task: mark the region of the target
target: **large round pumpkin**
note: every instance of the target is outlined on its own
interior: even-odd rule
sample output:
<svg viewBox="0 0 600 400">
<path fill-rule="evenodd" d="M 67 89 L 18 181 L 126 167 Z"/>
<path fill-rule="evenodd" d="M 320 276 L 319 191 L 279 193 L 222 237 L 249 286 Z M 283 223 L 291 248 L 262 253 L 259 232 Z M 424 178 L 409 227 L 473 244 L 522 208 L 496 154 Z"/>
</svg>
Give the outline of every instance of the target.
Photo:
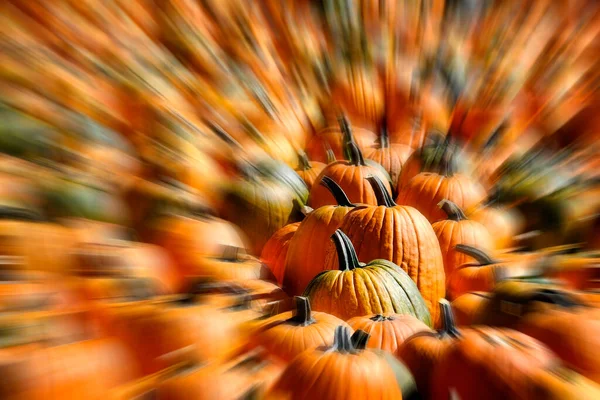
<svg viewBox="0 0 600 400">
<path fill-rule="evenodd" d="M 331 178 L 324 176 L 320 182 L 335 198 L 336 205 L 323 206 L 309 213 L 298 229 L 295 235 L 290 241 L 288 252 L 285 263 L 285 273 L 283 277 L 283 287 L 288 294 L 293 295 L 301 294 L 311 280 L 325 268 L 325 264 L 329 239 L 342 222 L 347 213 L 355 207 L 349 200 L 344 191 Z"/>
<path fill-rule="evenodd" d="M 446 277 L 446 283 L 448 283 L 449 278 L 455 269 L 470 260 L 469 256 L 454 249 L 457 244 L 463 244 L 485 249 L 493 249 L 493 241 L 487 229 L 478 222 L 467 219 L 463 211 L 454 203 L 448 200 L 442 200 L 439 205 L 447 215 L 447 219 L 436 222 L 432 225 L 434 231 L 438 239 L 444 260 L 444 266 Z"/>
<path fill-rule="evenodd" d="M 290 363 L 274 386 L 273 391 L 267 395 L 267 399 L 299 399 L 322 398 L 363 399 L 367 398 L 388 399 L 401 399 L 416 395 L 412 378 L 404 366 L 391 357 L 386 357 L 383 353 L 363 349 L 368 336 L 352 340 L 359 335 L 355 335 L 351 339 L 348 327 L 340 326 L 336 329 L 333 346 L 326 346 L 303 352 Z M 351 381 L 355 386 L 347 384 Z"/>
<path fill-rule="evenodd" d="M 315 310 L 327 312 L 345 320 L 357 316 L 392 313 L 412 315 L 431 327 L 432 321 L 425 303 L 415 284 L 405 272 L 392 262 L 380 259 L 371 261 L 367 264 L 360 263 L 350 239 L 338 228 L 332 237 L 336 247 L 339 269 L 323 271 L 312 280 L 307 287 L 304 295 L 310 299 L 312 305 Z"/>
<path fill-rule="evenodd" d="M 332 344 L 335 330 L 340 325 L 347 326 L 342 320 L 329 314 L 321 312 L 312 312 L 309 300 L 304 297 L 296 296 L 295 300 L 296 306 L 295 310 L 276 315 L 265 322 L 261 329 L 251 337 L 250 342 L 252 347 L 260 346 L 265 348 L 269 354 L 280 359 L 285 362 L 289 362 L 303 351 L 323 346 L 328 346 Z"/>
<path fill-rule="evenodd" d="M 411 207 L 396 205 L 383 185 L 377 179 L 369 178 L 378 197 L 379 207 L 357 207 L 346 216 L 340 228 L 350 239 L 355 247 L 359 260 L 366 261 L 377 259 L 389 260 L 405 271 L 416 284 L 433 318 L 434 325 L 439 321 L 439 311 L 437 307 L 437 301 L 445 296 L 445 279 L 443 261 L 438 241 L 430 224 L 417 210 Z M 334 257 L 330 257 L 330 268 L 337 268 Z"/>
</svg>

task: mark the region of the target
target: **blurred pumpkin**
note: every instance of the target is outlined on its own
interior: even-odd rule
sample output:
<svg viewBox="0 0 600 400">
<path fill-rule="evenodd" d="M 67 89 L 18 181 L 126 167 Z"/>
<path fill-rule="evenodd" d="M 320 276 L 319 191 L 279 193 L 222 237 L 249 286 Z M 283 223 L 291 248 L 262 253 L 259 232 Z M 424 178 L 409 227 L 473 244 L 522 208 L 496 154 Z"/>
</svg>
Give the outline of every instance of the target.
<svg viewBox="0 0 600 400">
<path fill-rule="evenodd" d="M 300 177 L 304 180 L 309 191 L 310 191 L 314 184 L 318 182 L 317 179 L 321 172 L 327 165 L 321 162 L 311 161 L 310 162 L 305 152 L 299 152 L 299 156 L 298 156 L 300 163 L 296 171 Z"/>
<path fill-rule="evenodd" d="M 285 271 L 287 254 L 289 250 L 290 243 L 297 231 L 300 225 L 300 222 L 296 222 L 285 226 L 277 231 L 273 235 L 265 245 L 262 251 L 260 259 L 267 265 L 273 274 L 278 284 L 282 284 Z"/>
</svg>

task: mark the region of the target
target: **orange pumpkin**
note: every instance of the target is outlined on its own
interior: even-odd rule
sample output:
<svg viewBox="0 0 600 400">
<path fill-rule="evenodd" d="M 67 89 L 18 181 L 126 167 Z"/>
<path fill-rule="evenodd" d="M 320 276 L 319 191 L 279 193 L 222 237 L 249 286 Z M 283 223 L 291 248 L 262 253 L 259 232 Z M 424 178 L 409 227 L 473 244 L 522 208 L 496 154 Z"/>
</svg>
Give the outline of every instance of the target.
<svg viewBox="0 0 600 400">
<path fill-rule="evenodd" d="M 259 259 L 244 253 L 244 250 L 238 247 L 229 246 L 225 247 L 221 256 L 217 257 L 205 257 L 198 261 L 196 268 L 191 274 L 195 277 L 209 277 L 216 280 L 231 281 L 237 281 L 241 282 L 260 279 L 271 279 L 272 275 L 267 266 L 262 263 Z"/>
<path fill-rule="evenodd" d="M 326 270 L 317 275 L 309 284 L 304 292 L 304 296 L 309 297 L 314 310 L 327 312 L 345 320 L 357 316 L 390 313 L 412 315 L 431 327 L 431 318 L 425 302 L 418 290 L 416 285 L 404 271 L 395 264 L 386 260 L 380 259 L 373 260 L 367 264 L 360 263 L 353 246 L 349 239 L 339 228 L 332 237 L 336 250 L 339 268 L 335 270 Z"/>
<path fill-rule="evenodd" d="M 369 334 L 370 338 L 367 344 L 367 348 L 380 349 L 395 354 L 406 339 L 416 333 L 430 330 L 430 328 L 421 321 L 414 317 L 409 315 L 390 314 L 386 315 L 377 314 L 377 315 L 358 316 L 350 319 L 347 323 L 355 330 L 361 330 Z"/>
<path fill-rule="evenodd" d="M 467 219 L 463 211 L 454 203 L 448 200 L 442 200 L 439 204 L 440 208 L 446 213 L 447 219 L 436 222 L 432 225 L 434 231 L 438 239 L 444 260 L 444 266 L 447 284 L 451 275 L 455 269 L 469 261 L 470 257 L 463 253 L 456 251 L 455 246 L 458 244 L 470 245 L 478 248 L 493 249 L 493 240 L 486 228 L 478 222 Z"/>
<path fill-rule="evenodd" d="M 327 150 L 331 149 L 336 159 L 340 160 L 345 159 L 345 140 L 344 136 L 347 132 L 339 126 L 333 126 L 324 129 L 319 132 L 312 138 L 307 147 L 306 151 L 311 160 L 324 163 L 328 163 L 332 155 L 328 155 Z M 352 137 L 360 151 L 365 151 L 377 141 L 377 135 L 371 131 L 360 127 L 352 128 Z"/>
<path fill-rule="evenodd" d="M 496 284 L 502 280 L 519 277 L 538 276 L 540 272 L 535 263 L 532 266 L 530 261 L 525 257 L 507 257 L 503 260 L 496 261 L 484 251 L 471 246 L 459 244 L 454 248 L 459 252 L 463 253 L 475 259 L 477 262 L 464 264 L 454 270 L 450 276 L 448 282 L 448 289 L 449 295 L 453 299 L 467 292 L 480 291 L 487 292 L 492 291 Z"/>
<path fill-rule="evenodd" d="M 467 216 L 471 219 L 480 223 L 485 226 L 491 235 L 494 241 L 494 248 L 500 249 L 509 248 L 514 245 L 514 236 L 518 235 L 523 230 L 523 221 L 519 214 L 516 210 L 488 205 L 483 207 L 477 207 L 473 210 L 467 212 Z"/>
<path fill-rule="evenodd" d="M 480 317 L 480 313 L 484 311 L 491 298 L 491 295 L 485 292 L 469 292 L 464 294 L 463 294 L 452 301 L 452 308 L 456 317 L 456 323 L 460 326 L 466 326 L 476 324 Z"/>
<path fill-rule="evenodd" d="M 391 190 L 388 179 L 381 170 L 374 166 L 366 163 L 361 152 L 353 141 L 349 141 L 347 147 L 351 154 L 351 161 L 337 161 L 327 166 L 316 180 L 320 181 L 324 176 L 328 176 L 337 183 L 344 190 L 351 202 L 367 204 L 377 204 L 376 196 L 372 189 L 365 180 L 366 177 L 371 175 L 379 177 L 384 183 L 387 190 Z M 318 208 L 326 205 L 335 204 L 335 199 L 331 193 L 325 188 L 316 184 L 310 192 L 309 203 L 313 208 Z"/>
<path fill-rule="evenodd" d="M 322 170 L 326 167 L 325 163 L 314 161 L 310 162 L 305 152 L 299 152 L 299 156 L 300 164 L 296 171 L 300 177 L 304 180 L 309 190 L 310 190 L 315 183 Z"/>
<path fill-rule="evenodd" d="M 404 164 L 413 151 L 411 147 L 407 145 L 394 143 L 392 145 L 388 136 L 387 126 L 382 126 L 378 146 L 372 146 L 365 151 L 365 157 L 378 163 L 387 171 L 390 176 L 393 188 L 396 190 L 399 176 L 402 170 Z"/>
<path fill-rule="evenodd" d="M 320 182 L 335 198 L 336 204 L 321 207 L 309 213 L 290 242 L 285 264 L 285 272 L 283 280 L 283 287 L 286 292 L 291 295 L 301 294 L 313 277 L 323 270 L 326 260 L 327 248 L 326 244 L 331 236 L 340 225 L 347 213 L 355 207 L 349 200 L 342 188 L 331 178 L 324 176 Z M 308 253 L 305 249 L 311 249 Z"/>
<path fill-rule="evenodd" d="M 399 189 L 399 194 L 396 200 L 399 204 L 406 205 L 414 207 L 422 213 L 431 223 L 441 220 L 445 218 L 445 213 L 437 206 L 441 201 L 446 199 L 455 203 L 463 210 L 471 208 L 483 201 L 486 196 L 483 187 L 466 175 L 460 174 L 422 172 L 414 177 L 405 185 Z"/>
<path fill-rule="evenodd" d="M 404 369 L 402 365 L 380 353 L 370 350 L 362 350 L 363 345 L 353 344 L 347 327 L 341 326 L 336 329 L 333 345 L 305 351 L 293 360 L 286 368 L 267 398 L 272 399 L 302 399 L 330 397 L 352 400 L 369 398 L 386 399 L 401 399 L 415 394 L 412 385 L 401 387 L 402 383 L 406 383 L 411 374 L 403 373 L 399 374 L 399 370 Z M 354 341 L 364 343 L 365 337 Z M 357 386 L 349 386 L 347 382 L 353 382 Z M 368 335 L 358 331 L 362 334 L 368 339 Z"/>
<path fill-rule="evenodd" d="M 251 347 L 264 347 L 269 354 L 287 363 L 304 351 L 323 346 L 328 346 L 332 344 L 336 327 L 341 325 L 347 326 L 342 320 L 329 314 L 321 312 L 311 312 L 310 302 L 307 298 L 298 296 L 294 298 L 296 305 L 295 310 L 276 315 L 264 322 L 261 329 L 251 337 L 250 342 Z"/>
<path fill-rule="evenodd" d="M 260 259 L 267 265 L 273 274 L 278 284 L 282 285 L 286 263 L 286 259 L 291 241 L 300 226 L 300 221 L 292 224 L 289 224 L 278 230 L 269 240 L 265 245 L 262 251 Z"/>
<path fill-rule="evenodd" d="M 439 311 L 437 305 L 437 301 L 445 296 L 445 276 L 442 256 L 439 243 L 429 222 L 415 209 L 411 207 L 396 205 L 391 198 L 389 192 L 377 178 L 368 178 L 379 200 L 379 206 L 359 207 L 348 213 L 340 227 L 343 232 L 347 234 L 355 247 L 359 260 L 371 260 L 380 259 L 389 260 L 404 270 L 417 285 L 431 314 L 435 325 L 439 320 Z M 330 268 L 336 268 L 335 260 L 332 256 Z"/>
</svg>

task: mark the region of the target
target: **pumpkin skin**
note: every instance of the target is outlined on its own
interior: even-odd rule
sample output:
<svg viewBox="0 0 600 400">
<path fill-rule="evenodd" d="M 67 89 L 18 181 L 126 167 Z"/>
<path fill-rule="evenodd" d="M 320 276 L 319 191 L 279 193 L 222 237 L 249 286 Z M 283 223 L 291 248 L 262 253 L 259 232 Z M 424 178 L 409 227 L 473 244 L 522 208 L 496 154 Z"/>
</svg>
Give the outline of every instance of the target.
<svg viewBox="0 0 600 400">
<path fill-rule="evenodd" d="M 301 224 L 293 238 L 291 239 L 286 260 L 283 282 L 283 288 L 290 295 L 297 295 L 302 293 L 314 276 L 324 270 L 328 248 L 326 244 L 331 236 L 340 225 L 345 217 L 355 206 L 349 200 L 345 193 L 331 178 L 324 176 L 319 183 L 330 191 L 336 200 L 336 205 L 323 206 L 309 213 Z"/>
<path fill-rule="evenodd" d="M 357 207 L 346 216 L 340 228 L 350 239 L 355 247 L 359 260 L 365 260 L 381 259 L 388 260 L 397 265 L 407 273 L 417 285 L 422 296 L 431 314 L 434 324 L 439 323 L 439 310 L 437 306 L 437 301 L 445 296 L 445 279 L 443 261 L 438 241 L 430 224 L 417 210 L 411 207 L 395 205 L 388 192 L 376 179 L 369 178 L 371 183 L 379 198 L 379 207 Z M 330 257 L 327 267 L 331 269 L 337 268 L 335 257 Z"/>
<path fill-rule="evenodd" d="M 464 174 L 455 174 L 451 176 L 427 172 L 423 172 L 412 178 L 406 185 L 402 187 L 396 200 L 400 204 L 411 206 L 418 210 L 432 223 L 445 219 L 445 213 L 437 206 L 442 200 L 446 199 L 453 202 L 462 209 L 466 209 L 471 208 L 480 203 L 485 199 L 486 195 L 483 187 Z"/>
<path fill-rule="evenodd" d="M 565 308 L 558 308 L 527 314 L 521 320 L 517 328 L 520 331 L 540 341 L 549 347 L 556 355 L 562 359 L 565 365 L 591 380 L 600 383 L 600 359 L 598 355 L 598 347 L 600 343 L 600 314 L 597 310 L 576 306 Z"/>
<path fill-rule="evenodd" d="M 455 246 L 455 250 L 465 253 L 476 259 L 476 262 L 464 264 L 454 270 L 450 276 L 448 282 L 448 292 L 450 297 L 454 299 L 465 293 L 474 291 L 489 292 L 494 288 L 499 281 L 511 278 L 525 277 L 539 274 L 534 265 L 528 265 L 530 264 L 525 257 L 505 257 L 506 261 L 495 261 L 490 256 L 480 249 L 470 246 L 460 244 Z"/>
<path fill-rule="evenodd" d="M 323 271 L 312 280 L 305 290 L 304 295 L 309 298 L 314 309 L 332 314 L 344 320 L 348 320 L 353 317 L 374 314 L 402 314 L 414 316 L 429 326 L 432 325 L 430 314 L 415 284 L 406 273 L 393 263 L 382 259 L 372 261 L 367 264 L 359 263 L 358 258 L 350 240 L 339 228 L 332 237 L 337 251 L 339 269 Z"/>
<path fill-rule="evenodd" d="M 262 347 L 271 355 L 287 363 L 304 351 L 323 346 L 330 346 L 333 342 L 335 329 L 339 326 L 347 326 L 345 322 L 330 314 L 319 312 L 311 312 L 310 303 L 306 297 L 295 296 L 296 310 L 282 313 L 268 319 L 260 330 L 251 337 L 250 342 L 251 347 Z"/>
<path fill-rule="evenodd" d="M 414 334 L 424 331 L 430 331 L 430 328 L 421 321 L 414 317 L 409 315 L 401 315 L 397 314 L 383 315 L 372 315 L 355 317 L 348 320 L 348 324 L 355 330 L 361 330 L 369 334 L 370 338 L 367 344 L 367 348 L 379 349 L 395 354 L 405 340 Z"/>
<path fill-rule="evenodd" d="M 301 177 L 310 191 L 313 186 L 317 180 L 317 178 L 325 167 L 327 167 L 325 163 L 313 161 L 309 161 L 307 156 L 305 152 L 300 152 L 299 155 L 300 165 L 296 170 L 297 174 Z"/>
<path fill-rule="evenodd" d="M 345 150 L 350 154 L 350 161 L 337 161 L 326 166 L 317 179 L 318 183 L 324 176 L 327 176 L 336 182 L 344 191 L 350 200 L 355 203 L 372 204 L 377 204 L 376 197 L 372 189 L 365 180 L 366 177 L 372 175 L 377 176 L 385 183 L 387 190 L 391 190 L 388 177 L 380 165 L 375 165 L 365 162 L 363 155 L 353 138 L 353 134 L 349 125 L 346 120 L 342 118 L 340 122 L 346 138 Z M 310 193 L 309 200 L 309 205 L 316 209 L 325 205 L 335 204 L 335 200 L 332 194 L 325 188 L 318 185 L 314 185 Z"/>
<path fill-rule="evenodd" d="M 283 281 L 286 259 L 291 241 L 300 226 L 300 221 L 292 224 L 289 224 L 278 230 L 269 240 L 265 245 L 262 251 L 260 259 L 267 265 L 273 274 L 278 284 L 281 285 Z"/>
<path fill-rule="evenodd" d="M 484 398 L 493 399 L 519 398 L 526 390 L 530 379 L 541 369 L 551 369 L 560 365 L 559 361 L 553 353 L 541 343 L 519 332 L 507 329 L 497 329 L 485 327 L 478 327 L 460 332 L 461 338 L 453 342 L 443 355 L 434 371 L 434 375 L 432 379 L 432 399 L 440 400 L 448 398 L 449 393 L 455 392 L 462 400 L 471 400 Z"/>
<path fill-rule="evenodd" d="M 403 385 L 402 380 L 408 378 L 402 365 L 378 352 L 371 350 L 365 350 L 352 343 L 347 327 L 341 326 L 336 329 L 333 346 L 314 349 L 305 351 L 295 358 L 286 368 L 281 376 L 275 384 L 273 390 L 267 395 L 268 399 L 295 399 L 326 398 L 361 399 L 369 398 L 386 399 L 400 399 L 414 395 L 413 388 Z M 353 382 L 357 386 L 350 386 L 346 382 Z"/>
<path fill-rule="evenodd" d="M 433 229 L 439 241 L 444 261 L 444 266 L 447 284 L 452 273 L 456 268 L 466 263 L 470 260 L 469 256 L 454 249 L 457 244 L 463 244 L 485 249 L 494 249 L 493 241 L 487 229 L 478 222 L 467 219 L 463 211 L 455 204 L 448 200 L 442 200 L 439 205 L 447 215 L 447 219 L 432 224 Z"/>
</svg>

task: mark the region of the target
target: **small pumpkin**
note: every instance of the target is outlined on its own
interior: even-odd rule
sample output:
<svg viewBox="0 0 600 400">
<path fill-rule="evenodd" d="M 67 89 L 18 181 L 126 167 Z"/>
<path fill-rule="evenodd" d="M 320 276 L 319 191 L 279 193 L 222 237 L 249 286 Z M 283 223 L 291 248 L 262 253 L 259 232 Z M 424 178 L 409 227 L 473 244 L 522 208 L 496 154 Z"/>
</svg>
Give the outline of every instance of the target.
<svg viewBox="0 0 600 400">
<path fill-rule="evenodd" d="M 418 319 L 410 315 L 391 314 L 387 315 L 376 314 L 378 315 L 357 316 L 347 321 L 351 328 L 355 330 L 361 330 L 369 334 L 370 338 L 367 344 L 367 348 L 380 349 L 395 354 L 407 338 L 419 332 L 431 330 L 430 328 Z"/>
<path fill-rule="evenodd" d="M 244 250 L 237 247 L 228 246 L 223 249 L 222 255 L 218 257 L 205 257 L 198 262 L 196 270 L 192 272 L 194 277 L 209 277 L 216 280 L 229 281 L 239 281 L 243 283 L 245 281 L 261 279 L 271 279 L 272 275 L 267 266 L 258 259 L 250 255 L 244 254 Z"/>
<path fill-rule="evenodd" d="M 494 248 L 500 249 L 509 248 L 514 245 L 514 237 L 522 232 L 523 225 L 523 221 L 517 210 L 508 208 L 491 205 L 487 205 L 483 207 L 477 207 L 473 210 L 467 212 L 468 218 L 478 222 L 485 226 L 491 235 L 494 242 Z"/>
<path fill-rule="evenodd" d="M 462 210 L 471 208 L 483 201 L 485 197 L 485 191 L 479 184 L 469 177 L 460 173 L 454 174 L 450 172 L 435 173 L 429 172 L 422 172 L 414 177 L 399 190 L 399 194 L 396 200 L 399 204 L 407 205 L 414 207 L 422 213 L 431 223 L 441 220 L 445 218 L 445 214 L 437 205 L 444 199 L 451 201 L 458 205 Z"/>
<path fill-rule="evenodd" d="M 322 398 L 329 395 L 334 398 L 353 399 L 363 399 L 369 397 L 380 399 L 396 399 L 409 398 L 416 395 L 413 379 L 403 365 L 391 357 L 387 357 L 384 353 L 371 350 L 364 350 L 364 346 L 369 336 L 360 330 L 351 339 L 348 327 L 340 326 L 336 328 L 333 345 L 305 351 L 295 358 L 286 368 L 275 384 L 272 391 L 266 397 L 270 399 L 279 399 L 283 398 L 294 399 Z M 352 382 L 358 386 L 349 386 L 347 382 Z"/>
<path fill-rule="evenodd" d="M 354 140 L 350 139 L 347 142 L 345 147 L 349 154 L 350 161 L 337 161 L 324 168 L 317 180 L 318 182 L 325 176 L 329 177 L 337 183 L 344 191 L 350 200 L 355 203 L 372 204 L 377 204 L 376 196 L 372 189 L 365 180 L 366 177 L 371 175 L 378 176 L 384 183 L 387 190 L 391 190 L 387 173 L 380 165 L 375 166 L 366 162 L 361 151 Z M 319 185 L 314 185 L 310 193 L 309 200 L 309 205 L 315 209 L 325 205 L 335 204 L 335 200 L 331 193 Z M 352 137 L 351 128 L 342 118 L 341 123 L 345 132 L 347 137 Z"/>
<path fill-rule="evenodd" d="M 321 312 L 312 312 L 309 299 L 305 297 L 295 296 L 295 310 L 282 313 L 268 319 L 259 331 L 251 337 L 250 342 L 251 347 L 264 347 L 269 354 L 287 363 L 304 351 L 323 346 L 328 346 L 332 344 L 336 327 L 341 325 L 347 326 L 343 321 L 332 315 Z"/>
<path fill-rule="evenodd" d="M 278 284 L 282 285 L 284 274 L 287 255 L 291 241 L 300 226 L 300 222 L 296 222 L 285 226 L 274 233 L 274 234 L 265 245 L 262 251 L 260 259 L 267 265 L 273 274 Z"/>
<path fill-rule="evenodd" d="M 412 315 L 431 327 L 431 318 L 424 301 L 415 284 L 406 273 L 395 264 L 382 259 L 374 260 L 366 264 L 360 263 L 350 239 L 339 229 L 333 234 L 332 239 L 336 247 L 339 269 L 323 271 L 311 281 L 304 292 L 304 296 L 309 298 L 314 309 L 332 314 L 342 319 L 347 320 L 353 317 L 374 314 L 394 313 Z"/>
<path fill-rule="evenodd" d="M 444 260 L 444 266 L 446 277 L 446 284 L 455 269 L 469 261 L 470 257 L 463 253 L 456 251 L 455 246 L 458 244 L 470 245 L 478 248 L 493 249 L 493 241 L 487 229 L 478 222 L 467 219 L 462 209 L 452 202 L 448 200 L 442 200 L 438 205 L 447 214 L 447 219 L 436 222 L 432 225 L 434 231 L 438 239 Z"/>
<path fill-rule="evenodd" d="M 448 282 L 448 292 L 452 299 L 456 298 L 461 295 L 468 292 L 479 291 L 488 292 L 492 290 L 496 284 L 502 280 L 511 278 L 524 277 L 539 276 L 541 271 L 536 267 L 536 263 L 531 264 L 525 257 L 506 257 L 504 261 L 496 261 L 483 250 L 467 245 L 460 244 L 455 246 L 455 250 L 474 258 L 477 262 L 464 264 L 454 270 L 450 276 Z"/>
<path fill-rule="evenodd" d="M 387 126 L 383 124 L 380 135 L 378 146 L 372 146 L 365 151 L 365 157 L 378 163 L 387 171 L 390 176 L 392 184 L 394 190 L 397 190 L 398 179 L 402 170 L 404 164 L 413 151 L 413 150 L 410 146 L 396 143 L 390 144 L 390 140 L 388 134 Z"/>
<path fill-rule="evenodd" d="M 293 295 L 301 294 L 311 280 L 324 269 L 328 248 L 326 244 L 331 236 L 340 225 L 345 217 L 355 206 L 348 198 L 342 188 L 331 178 L 324 176 L 319 184 L 325 187 L 335 198 L 336 205 L 323 206 L 309 213 L 301 224 L 294 236 L 290 241 L 288 252 L 285 263 L 285 273 L 283 277 L 283 287 L 288 294 Z M 308 253 L 305 249 L 311 249 Z"/>
<path fill-rule="evenodd" d="M 491 294 L 484 292 L 469 292 L 464 294 L 463 294 L 452 301 L 452 308 L 456 317 L 456 323 L 460 326 L 467 326 L 476 324 L 480 319 L 481 312 L 485 312 L 487 306 L 492 296 Z"/>
<path fill-rule="evenodd" d="M 378 198 L 378 207 L 358 207 L 351 211 L 344 219 L 339 229 L 346 233 L 355 247 L 359 260 L 368 260 L 381 259 L 388 260 L 397 265 L 407 273 L 417 285 L 433 318 L 434 325 L 439 322 L 439 311 L 436 305 L 439 298 L 445 297 L 445 277 L 442 257 L 439 243 L 429 222 L 414 208 L 395 204 L 388 191 L 378 178 L 370 177 L 369 181 Z M 330 257 L 328 268 L 337 268 L 334 257 Z"/>
<path fill-rule="evenodd" d="M 300 177 L 304 180 L 309 191 L 315 183 L 322 170 L 326 167 L 325 163 L 314 161 L 310 162 L 305 152 L 300 151 L 299 156 L 300 164 L 296 171 Z"/>
</svg>

